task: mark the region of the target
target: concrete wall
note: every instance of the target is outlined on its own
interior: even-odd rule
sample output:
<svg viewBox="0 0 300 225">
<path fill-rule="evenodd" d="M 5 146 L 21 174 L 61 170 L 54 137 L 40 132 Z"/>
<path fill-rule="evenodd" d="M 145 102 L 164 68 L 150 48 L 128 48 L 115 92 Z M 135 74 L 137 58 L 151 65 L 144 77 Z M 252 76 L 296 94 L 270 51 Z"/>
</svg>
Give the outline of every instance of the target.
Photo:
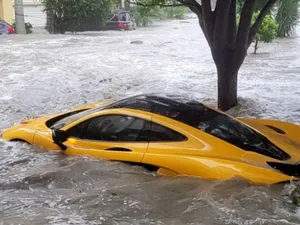
<svg viewBox="0 0 300 225">
<path fill-rule="evenodd" d="M 38 5 L 42 3 L 42 0 L 23 0 L 23 4 L 26 5 Z"/>
<path fill-rule="evenodd" d="M 13 11 L 12 0 L 0 0 L 0 19 L 5 20 L 7 22 L 12 24 L 13 22 Z"/>
<path fill-rule="evenodd" d="M 44 7 L 42 3 L 42 0 L 23 0 L 24 19 L 26 23 L 27 22 L 31 23 L 33 27 L 44 27 L 46 24 L 46 14 L 47 13 L 43 12 Z M 14 11 L 14 0 L 9 0 L 12 1 L 12 10 Z M 14 20 L 15 16 L 13 12 L 13 18 Z"/>
</svg>

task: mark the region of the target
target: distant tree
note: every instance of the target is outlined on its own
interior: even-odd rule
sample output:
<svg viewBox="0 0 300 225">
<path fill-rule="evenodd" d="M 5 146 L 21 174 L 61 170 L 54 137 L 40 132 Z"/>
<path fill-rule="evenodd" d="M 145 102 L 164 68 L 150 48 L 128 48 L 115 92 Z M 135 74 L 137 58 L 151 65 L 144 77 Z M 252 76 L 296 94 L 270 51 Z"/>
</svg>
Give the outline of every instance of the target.
<svg viewBox="0 0 300 225">
<path fill-rule="evenodd" d="M 45 10 L 47 14 L 47 29 L 49 33 L 63 33 L 67 31 L 75 32 L 77 31 L 92 30 L 97 29 L 106 22 L 107 18 L 111 11 L 111 9 L 115 3 L 113 0 L 50 0 L 42 0 L 45 6 Z"/>
<path fill-rule="evenodd" d="M 264 18 L 270 11 L 276 2 L 278 0 L 267 0 L 253 24 L 251 23 L 257 0 L 244 0 L 241 5 L 238 5 L 239 0 L 217 0 L 213 1 L 209 0 L 152 0 L 150 5 L 171 6 L 186 6 L 198 16 L 200 26 L 211 50 L 213 60 L 215 62 L 218 74 L 218 107 L 222 110 L 227 110 L 237 104 L 237 82 L 238 72 L 245 58 L 248 49 L 260 28 Z M 239 6 L 241 11 L 239 25 L 237 27 L 236 15 L 237 17 L 237 6 Z M 136 4 L 147 6 L 147 2 L 143 0 L 135 0 Z"/>
<path fill-rule="evenodd" d="M 300 13 L 299 6 L 300 0 L 280 0 L 278 3 L 278 8 L 276 18 L 276 20 L 279 25 L 279 27 L 277 35 L 280 37 L 284 37 L 291 36 L 294 32 L 296 27 L 299 23 L 300 21 Z"/>
<path fill-rule="evenodd" d="M 132 17 L 137 26 L 146 26 L 152 23 L 153 21 L 157 20 L 178 19 L 183 19 L 185 15 L 189 10 L 185 7 L 166 7 L 152 6 L 148 6 L 132 5 L 131 9 L 130 9 Z M 152 0 L 145 0 L 143 1 L 147 4 L 145 5 L 150 5 L 152 2 Z"/>
</svg>

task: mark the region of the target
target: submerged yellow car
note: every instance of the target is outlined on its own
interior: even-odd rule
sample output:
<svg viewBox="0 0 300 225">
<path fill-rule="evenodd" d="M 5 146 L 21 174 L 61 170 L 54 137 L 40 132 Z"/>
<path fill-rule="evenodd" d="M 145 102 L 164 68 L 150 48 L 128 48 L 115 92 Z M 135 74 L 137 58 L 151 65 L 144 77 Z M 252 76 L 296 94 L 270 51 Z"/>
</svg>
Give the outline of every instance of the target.
<svg viewBox="0 0 300 225">
<path fill-rule="evenodd" d="M 116 101 L 90 104 L 65 112 L 25 121 L 4 131 L 1 138 L 12 141 L 23 141 L 47 149 L 64 151 L 66 154 L 83 155 L 146 165 L 156 169 L 158 173 L 172 176 L 181 175 L 196 176 L 204 179 L 225 180 L 235 178 L 241 178 L 255 183 L 272 184 L 300 179 L 300 126 L 285 122 L 270 120 L 234 118 L 218 110 L 199 102 L 178 97 L 153 95 L 138 95 Z"/>
</svg>

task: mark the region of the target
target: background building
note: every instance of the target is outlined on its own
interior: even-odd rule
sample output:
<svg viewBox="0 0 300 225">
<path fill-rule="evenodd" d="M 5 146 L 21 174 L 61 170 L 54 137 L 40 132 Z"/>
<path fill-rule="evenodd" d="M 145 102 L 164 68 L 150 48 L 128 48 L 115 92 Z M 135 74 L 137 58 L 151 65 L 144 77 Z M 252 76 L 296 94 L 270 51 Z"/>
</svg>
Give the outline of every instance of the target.
<svg viewBox="0 0 300 225">
<path fill-rule="evenodd" d="M 9 23 L 13 23 L 13 7 L 12 0 L 0 0 L 0 20 L 4 20 Z"/>
<path fill-rule="evenodd" d="M 29 22 L 30 23 L 35 27 L 44 27 L 46 24 L 46 14 L 47 13 L 43 12 L 44 7 L 42 3 L 42 0 L 23 0 L 24 8 L 24 16 L 25 22 Z M 14 13 L 14 0 L 0 0 L 0 20 L 4 20 L 7 22 L 12 24 L 14 21 L 15 16 Z"/>
<path fill-rule="evenodd" d="M 42 3 L 42 0 L 23 0 L 24 8 L 25 23 L 26 22 L 27 22 L 31 23 L 33 27 L 44 27 L 46 24 L 46 14 L 44 11 L 43 13 L 44 7 Z"/>
</svg>

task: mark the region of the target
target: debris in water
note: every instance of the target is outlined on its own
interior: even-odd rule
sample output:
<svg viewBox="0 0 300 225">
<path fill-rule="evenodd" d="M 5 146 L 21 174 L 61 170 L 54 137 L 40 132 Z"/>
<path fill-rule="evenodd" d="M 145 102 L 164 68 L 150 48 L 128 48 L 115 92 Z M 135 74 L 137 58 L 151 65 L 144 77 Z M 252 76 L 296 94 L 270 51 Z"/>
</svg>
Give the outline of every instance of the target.
<svg viewBox="0 0 300 225">
<path fill-rule="evenodd" d="M 130 44 L 143 44 L 143 41 L 137 40 L 135 41 L 131 41 Z"/>
</svg>

